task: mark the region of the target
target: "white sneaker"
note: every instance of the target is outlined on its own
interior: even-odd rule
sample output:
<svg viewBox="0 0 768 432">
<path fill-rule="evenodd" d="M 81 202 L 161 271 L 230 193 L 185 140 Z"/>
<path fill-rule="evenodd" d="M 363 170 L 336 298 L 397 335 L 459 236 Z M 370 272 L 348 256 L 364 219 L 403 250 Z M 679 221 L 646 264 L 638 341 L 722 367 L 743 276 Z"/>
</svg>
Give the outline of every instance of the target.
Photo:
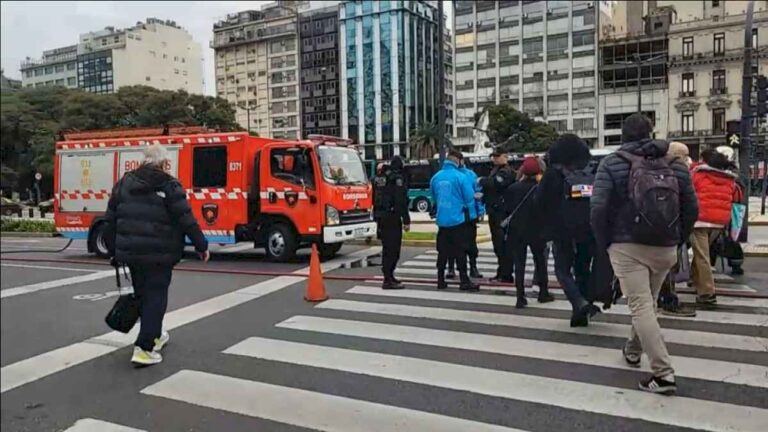
<svg viewBox="0 0 768 432">
<path fill-rule="evenodd" d="M 163 331 L 160 336 L 160 337 L 155 339 L 154 341 L 155 343 L 153 351 L 158 352 L 162 350 L 164 346 L 168 343 L 170 339 L 170 335 L 167 331 Z"/>
<path fill-rule="evenodd" d="M 145 366 L 157 364 L 163 361 L 162 355 L 158 352 L 152 351 L 145 351 L 139 347 L 135 346 L 131 360 L 132 363 Z"/>
</svg>

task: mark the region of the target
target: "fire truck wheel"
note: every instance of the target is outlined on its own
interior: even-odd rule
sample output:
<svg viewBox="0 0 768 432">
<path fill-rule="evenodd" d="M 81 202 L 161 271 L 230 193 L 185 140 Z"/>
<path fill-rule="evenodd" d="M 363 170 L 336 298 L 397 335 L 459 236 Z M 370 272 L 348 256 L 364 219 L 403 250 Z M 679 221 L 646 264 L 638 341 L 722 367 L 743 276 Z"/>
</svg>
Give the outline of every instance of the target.
<svg viewBox="0 0 768 432">
<path fill-rule="evenodd" d="M 415 200 L 415 201 L 413 206 L 415 210 L 419 212 L 420 213 L 427 213 L 429 212 L 431 207 L 430 203 L 428 199 L 424 197 L 420 197 Z"/>
<path fill-rule="evenodd" d="M 106 224 L 100 223 L 93 228 L 90 236 L 89 237 L 89 250 L 93 251 L 98 257 L 103 258 L 108 258 L 109 254 L 106 242 L 105 233 Z"/>
<path fill-rule="evenodd" d="M 294 257 L 297 247 L 297 242 L 296 235 L 290 227 L 282 223 L 276 223 L 268 228 L 266 235 L 266 246 L 265 248 L 267 256 L 270 260 L 278 262 L 284 262 L 289 260 Z"/>
<path fill-rule="evenodd" d="M 320 257 L 323 259 L 329 259 L 334 257 L 339 251 L 344 243 L 332 243 L 328 244 L 322 243 L 319 248 Z"/>
</svg>

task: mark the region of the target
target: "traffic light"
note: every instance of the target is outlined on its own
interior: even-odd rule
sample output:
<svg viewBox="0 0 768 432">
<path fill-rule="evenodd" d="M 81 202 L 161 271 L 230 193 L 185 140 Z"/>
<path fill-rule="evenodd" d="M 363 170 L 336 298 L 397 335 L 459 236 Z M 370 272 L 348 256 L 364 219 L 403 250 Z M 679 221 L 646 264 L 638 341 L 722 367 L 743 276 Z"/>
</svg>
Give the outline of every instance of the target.
<svg viewBox="0 0 768 432">
<path fill-rule="evenodd" d="M 757 116 L 762 117 L 768 115 L 768 77 L 761 75 L 757 77 Z"/>
</svg>

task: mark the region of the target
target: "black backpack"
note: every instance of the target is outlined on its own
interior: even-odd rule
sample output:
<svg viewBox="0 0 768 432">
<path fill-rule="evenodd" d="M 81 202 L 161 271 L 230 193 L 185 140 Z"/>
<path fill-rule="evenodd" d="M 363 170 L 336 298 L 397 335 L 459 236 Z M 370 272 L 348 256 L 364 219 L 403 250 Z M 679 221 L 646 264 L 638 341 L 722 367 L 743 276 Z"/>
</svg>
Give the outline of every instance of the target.
<svg viewBox="0 0 768 432">
<path fill-rule="evenodd" d="M 560 168 L 564 177 L 563 192 L 563 197 L 564 201 L 562 206 L 564 225 L 566 232 L 573 238 L 577 240 L 588 238 L 591 232 L 590 219 L 590 201 L 592 194 L 595 177 L 595 171 L 593 165 L 588 165 L 580 169 L 571 169 L 564 167 Z"/>
<path fill-rule="evenodd" d="M 630 232 L 634 241 L 640 244 L 662 246 L 680 241 L 680 213 L 679 186 L 677 178 L 671 166 L 673 160 L 665 157 L 649 158 L 618 150 L 617 154 L 631 163 L 628 181 L 628 194 L 631 220 L 629 222 Z"/>
</svg>

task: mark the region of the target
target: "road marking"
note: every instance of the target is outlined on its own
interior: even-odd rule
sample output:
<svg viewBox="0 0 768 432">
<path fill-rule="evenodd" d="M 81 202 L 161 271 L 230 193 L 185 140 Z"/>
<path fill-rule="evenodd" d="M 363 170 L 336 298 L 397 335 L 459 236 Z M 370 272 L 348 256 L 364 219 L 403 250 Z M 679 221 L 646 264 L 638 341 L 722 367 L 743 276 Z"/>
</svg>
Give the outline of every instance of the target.
<svg viewBox="0 0 768 432">
<path fill-rule="evenodd" d="M 381 246 L 375 246 L 359 250 L 343 256 L 339 256 L 339 257 L 321 264 L 321 268 L 323 272 L 329 272 L 340 268 L 344 266 L 381 252 Z M 307 267 L 293 272 L 292 274 L 307 276 L 309 271 L 309 267 Z"/>
<path fill-rule="evenodd" d="M 142 393 L 253 417 L 261 418 L 314 430 L 338 432 L 400 431 L 447 432 L 485 431 L 492 432 L 514 432 L 519 430 L 447 416 L 315 392 L 191 370 L 181 370 L 173 375 L 144 389 Z"/>
<path fill-rule="evenodd" d="M 319 304 L 314 308 L 357 312 L 361 312 L 394 316 L 432 319 L 476 323 L 481 324 L 553 331 L 568 333 L 627 338 L 630 331 L 630 325 L 593 321 L 589 327 L 572 328 L 567 321 L 559 318 L 547 318 L 528 316 L 430 307 L 331 299 Z M 762 352 L 768 352 L 768 338 L 711 333 L 706 332 L 671 329 L 664 328 L 662 332 L 665 342 L 707 347 Z"/>
<path fill-rule="evenodd" d="M 375 323 L 360 321 L 304 316 L 295 316 L 275 325 L 278 327 L 338 335 L 352 336 L 440 347 L 498 354 L 619 369 L 637 370 L 624 362 L 618 348 L 610 349 L 587 345 L 581 345 L 472 333 L 431 329 L 399 325 Z M 723 382 L 762 388 L 768 388 L 768 367 L 740 363 L 676 356 L 672 356 L 676 376 L 695 378 L 708 381 Z"/>
<path fill-rule="evenodd" d="M 430 275 L 436 277 L 437 272 L 436 268 L 417 268 L 403 267 L 399 267 L 395 269 L 395 273 L 399 274 L 408 275 Z M 495 270 L 497 266 L 492 266 L 490 267 L 478 264 L 478 268 L 482 270 Z M 548 274 L 548 281 L 553 282 L 558 282 L 555 276 L 551 274 Z"/>
<path fill-rule="evenodd" d="M 662 424 L 714 431 L 763 431 L 768 421 L 768 410 L 683 397 L 667 398 L 635 390 L 557 379 L 414 358 L 253 337 L 223 351 L 228 354 L 239 355 L 312 367 L 336 370 L 486 395 L 619 417 L 645 420 Z M 174 392 L 183 395 L 187 388 L 180 381 Z M 208 383 L 207 390 L 226 387 L 213 383 Z M 231 403 L 239 403 L 247 398 L 233 396 Z M 404 428 L 401 430 L 420 430 L 417 428 Z M 286 408 L 295 404 L 284 404 Z"/>
<path fill-rule="evenodd" d="M 87 418 L 79 420 L 71 427 L 65 430 L 64 432 L 146 432 L 142 430 L 94 419 Z"/>
<path fill-rule="evenodd" d="M 246 250 L 253 250 L 254 248 L 253 243 L 251 243 L 245 242 L 247 243 L 242 243 L 229 246 L 222 248 L 214 252 L 227 252 L 229 253 L 234 252 L 238 252 Z"/>
<path fill-rule="evenodd" d="M 722 295 L 717 297 L 717 304 L 721 306 L 734 306 L 745 307 L 768 308 L 768 299 L 756 298 L 747 298 L 727 297 Z M 677 294 L 680 301 L 688 303 L 695 303 L 696 299 L 696 294 Z"/>
<path fill-rule="evenodd" d="M 478 262 L 487 263 L 498 264 L 498 259 L 494 256 L 478 256 L 477 260 Z M 411 258 L 409 258 L 413 260 L 428 261 L 436 262 L 436 255 L 419 255 Z M 550 267 L 553 266 L 554 259 L 549 256 L 548 260 Z M 527 262 L 532 262 L 533 258 L 531 254 L 527 254 Z"/>
<path fill-rule="evenodd" d="M 514 296 L 505 296 L 422 290 L 382 290 L 378 287 L 362 286 L 356 286 L 346 292 L 352 294 L 357 294 L 430 300 L 508 306 L 514 306 L 516 301 Z M 755 314 L 707 311 L 698 310 L 695 318 L 685 317 L 662 316 L 658 318 L 725 324 L 733 324 L 764 327 L 768 326 L 768 315 L 762 314 Z M 556 300 L 549 303 L 529 303 L 528 308 L 568 311 L 572 310 L 571 304 L 565 300 Z M 610 315 L 630 316 L 628 305 L 616 304 L 602 314 Z"/>
<path fill-rule="evenodd" d="M 412 261 L 407 261 L 399 265 L 402 270 L 408 267 L 428 267 L 426 268 L 436 269 L 436 261 L 426 261 L 410 260 Z M 485 264 L 479 261 L 477 265 L 478 269 L 487 270 L 496 270 L 498 266 L 495 264 Z M 526 269 L 532 271 L 534 270 L 535 266 L 530 260 L 526 264 Z M 554 266 L 549 264 L 548 269 L 549 272 L 554 272 Z M 435 274 L 435 270 L 431 271 Z"/>
<path fill-rule="evenodd" d="M 88 269 L 77 268 L 65 267 L 43 266 L 34 265 L 16 264 L 1 262 L 0 266 L 6 267 L 27 268 L 31 269 L 52 270 L 70 271 L 81 272 L 89 272 L 94 273 L 100 270 Z"/>
<path fill-rule="evenodd" d="M 115 272 L 112 268 L 111 270 L 101 271 L 85 275 L 37 283 L 14 288 L 10 288 L 0 291 L 0 298 L 5 298 L 55 288 L 88 282 L 115 276 Z"/>
<path fill-rule="evenodd" d="M 0 368 L 0 393 L 4 392 L 79 364 L 115 351 L 133 343 L 138 329 L 136 325 L 131 333 L 125 334 L 117 332 L 111 332 L 63 347 Z M 225 294 L 215 297 L 172 311 L 164 317 L 164 330 L 170 330 L 207 317 L 266 295 L 305 279 L 297 276 L 280 276 Z"/>
</svg>

